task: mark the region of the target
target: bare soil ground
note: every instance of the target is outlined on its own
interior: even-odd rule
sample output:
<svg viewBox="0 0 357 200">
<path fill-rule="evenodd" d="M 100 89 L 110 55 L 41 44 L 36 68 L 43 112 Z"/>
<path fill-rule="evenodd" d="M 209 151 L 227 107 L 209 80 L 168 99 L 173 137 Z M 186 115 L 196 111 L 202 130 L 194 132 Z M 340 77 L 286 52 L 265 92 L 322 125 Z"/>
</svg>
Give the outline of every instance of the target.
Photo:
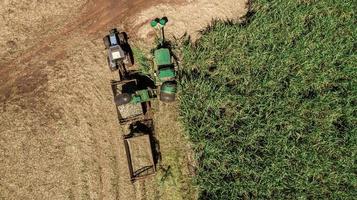
<svg viewBox="0 0 357 200">
<path fill-rule="evenodd" d="M 69 0 L 46 1 L 40 0 L 1 0 L 0 5 L 0 25 L 3 29 L 0 33 L 0 199 L 151 199 L 195 199 L 195 191 L 190 185 L 190 167 L 192 160 L 187 141 L 182 135 L 182 131 L 177 120 L 177 112 L 175 107 L 157 106 L 155 116 L 156 134 L 160 144 L 162 158 L 157 176 L 132 184 L 130 183 L 123 143 L 120 137 L 123 131 L 118 122 L 110 88 L 110 80 L 114 76 L 108 71 L 101 37 L 112 27 L 119 27 L 128 32 L 132 42 L 138 40 L 149 41 L 146 37 L 152 35 L 146 25 L 151 18 L 165 14 L 172 20 L 172 34 L 188 21 L 184 12 L 189 4 L 199 13 L 201 9 L 207 10 L 203 16 L 196 15 L 197 25 L 191 26 L 186 24 L 184 29 L 193 34 L 207 25 L 213 17 L 228 18 L 243 16 L 245 9 L 244 0 L 227 0 L 218 5 L 216 0 L 177 0 L 173 1 L 163 0 L 103 0 L 91 1 Z M 230 6 L 238 12 L 227 12 L 227 16 L 221 12 Z"/>
</svg>

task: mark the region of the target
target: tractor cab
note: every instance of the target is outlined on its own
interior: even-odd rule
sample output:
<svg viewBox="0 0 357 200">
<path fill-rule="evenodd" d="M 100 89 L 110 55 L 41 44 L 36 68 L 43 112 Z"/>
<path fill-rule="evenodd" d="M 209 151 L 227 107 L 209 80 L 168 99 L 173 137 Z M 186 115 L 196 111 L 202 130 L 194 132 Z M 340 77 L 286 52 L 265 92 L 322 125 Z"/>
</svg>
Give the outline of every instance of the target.
<svg viewBox="0 0 357 200">
<path fill-rule="evenodd" d="M 158 83 L 162 83 L 166 81 L 170 81 L 175 79 L 176 75 L 175 68 L 174 64 L 173 64 L 170 52 L 168 48 L 162 48 L 155 50 L 154 54 L 155 60 L 154 59 L 157 70 L 156 68 L 155 72 L 157 80 Z"/>
<path fill-rule="evenodd" d="M 110 60 L 114 61 L 118 60 L 123 59 L 125 58 L 125 54 L 123 50 L 119 44 L 118 41 L 117 36 L 115 34 L 111 34 L 109 37 L 110 42 L 109 51 L 109 56 Z"/>
<path fill-rule="evenodd" d="M 129 65 L 133 62 L 132 61 L 128 51 L 123 48 L 128 45 L 128 42 L 126 37 L 124 33 L 121 33 L 116 30 L 118 29 L 112 29 L 109 34 L 103 38 L 104 43 L 105 47 L 108 51 L 108 64 L 111 70 L 113 71 L 119 69 L 123 63 Z"/>
<path fill-rule="evenodd" d="M 125 54 L 121 46 L 120 46 L 118 33 L 115 31 L 111 31 L 109 37 L 110 46 L 109 49 L 110 55 L 111 60 L 116 60 L 123 59 L 125 58 Z"/>
</svg>

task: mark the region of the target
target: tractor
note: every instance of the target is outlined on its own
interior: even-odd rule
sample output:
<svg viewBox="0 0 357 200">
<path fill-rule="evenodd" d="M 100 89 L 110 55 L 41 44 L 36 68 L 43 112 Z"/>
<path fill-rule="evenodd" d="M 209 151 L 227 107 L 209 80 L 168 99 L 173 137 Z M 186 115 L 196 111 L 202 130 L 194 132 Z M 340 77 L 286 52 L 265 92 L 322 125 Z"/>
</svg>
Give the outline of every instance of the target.
<svg viewBox="0 0 357 200">
<path fill-rule="evenodd" d="M 168 21 L 166 17 L 160 19 L 158 18 L 151 21 L 151 26 L 156 29 L 160 31 L 159 43 L 157 47 L 154 51 L 154 59 L 153 65 L 154 63 L 153 71 L 155 84 L 161 88 L 159 90 L 160 94 L 160 100 L 164 102 L 171 102 L 175 100 L 177 83 L 176 83 L 177 69 L 174 64 L 172 55 L 170 50 L 167 46 L 165 39 L 164 31 L 164 27 Z"/>
<path fill-rule="evenodd" d="M 148 117 L 147 114 L 151 107 L 150 101 L 154 98 L 156 98 L 156 94 L 155 90 L 149 88 L 143 89 L 138 88 L 138 82 L 135 78 L 131 80 L 125 80 L 121 81 L 111 80 L 111 84 L 114 97 L 114 101 L 117 109 L 118 119 L 120 124 L 123 125 L 128 124 L 134 121 L 145 119 Z"/>
<path fill-rule="evenodd" d="M 105 47 L 108 51 L 108 54 L 107 59 L 109 67 L 111 71 L 119 70 L 119 74 L 124 77 L 126 72 L 125 66 L 130 67 L 133 63 L 133 59 L 131 53 L 130 48 L 126 34 L 124 32 L 120 32 L 119 33 L 117 29 L 111 29 L 109 35 L 104 36 L 103 40 Z"/>
</svg>

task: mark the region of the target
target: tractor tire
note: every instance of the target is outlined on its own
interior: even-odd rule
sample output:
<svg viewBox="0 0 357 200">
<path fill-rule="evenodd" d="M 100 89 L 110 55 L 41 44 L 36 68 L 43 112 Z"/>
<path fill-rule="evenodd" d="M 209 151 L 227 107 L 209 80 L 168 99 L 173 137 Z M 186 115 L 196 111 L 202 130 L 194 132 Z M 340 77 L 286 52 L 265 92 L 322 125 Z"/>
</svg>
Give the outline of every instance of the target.
<svg viewBox="0 0 357 200">
<path fill-rule="evenodd" d="M 103 38 L 103 42 L 105 46 L 106 49 L 109 49 L 110 45 L 110 40 L 108 35 Z"/>
<path fill-rule="evenodd" d="M 167 103 L 170 103 L 175 101 L 176 94 L 160 93 L 160 101 Z"/>
<path fill-rule="evenodd" d="M 131 101 L 131 97 L 130 94 L 126 93 L 121 93 L 123 94 L 120 94 L 116 96 L 115 97 L 114 99 L 115 103 L 117 106 L 124 105 L 130 102 Z"/>
<path fill-rule="evenodd" d="M 125 64 L 127 67 L 131 67 L 133 65 L 133 61 L 131 55 L 128 53 L 125 58 Z"/>
<path fill-rule="evenodd" d="M 115 67 L 113 68 L 111 65 L 110 59 L 108 55 L 107 58 L 107 62 L 110 70 L 113 71 L 115 71 L 119 68 Z"/>
<path fill-rule="evenodd" d="M 127 41 L 124 33 L 119 33 L 118 35 L 121 46 L 122 45 L 127 43 Z"/>
</svg>

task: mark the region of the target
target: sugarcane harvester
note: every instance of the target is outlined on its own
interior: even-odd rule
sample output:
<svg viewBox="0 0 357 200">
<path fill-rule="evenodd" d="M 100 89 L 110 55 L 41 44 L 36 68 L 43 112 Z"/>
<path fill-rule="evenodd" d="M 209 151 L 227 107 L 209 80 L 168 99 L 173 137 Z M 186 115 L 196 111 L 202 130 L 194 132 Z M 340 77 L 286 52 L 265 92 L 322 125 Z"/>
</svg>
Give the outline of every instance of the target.
<svg viewBox="0 0 357 200">
<path fill-rule="evenodd" d="M 150 22 L 151 26 L 156 29 L 159 33 L 159 43 L 157 47 L 154 51 L 154 62 L 153 73 L 154 77 L 155 85 L 159 87 L 158 91 L 159 93 L 160 100 L 164 102 L 171 102 L 175 101 L 176 94 L 177 90 L 176 75 L 177 77 L 177 69 L 174 64 L 172 55 L 170 50 L 167 46 L 165 39 L 164 28 L 168 21 L 166 17 L 159 19 L 158 17 Z"/>
</svg>

